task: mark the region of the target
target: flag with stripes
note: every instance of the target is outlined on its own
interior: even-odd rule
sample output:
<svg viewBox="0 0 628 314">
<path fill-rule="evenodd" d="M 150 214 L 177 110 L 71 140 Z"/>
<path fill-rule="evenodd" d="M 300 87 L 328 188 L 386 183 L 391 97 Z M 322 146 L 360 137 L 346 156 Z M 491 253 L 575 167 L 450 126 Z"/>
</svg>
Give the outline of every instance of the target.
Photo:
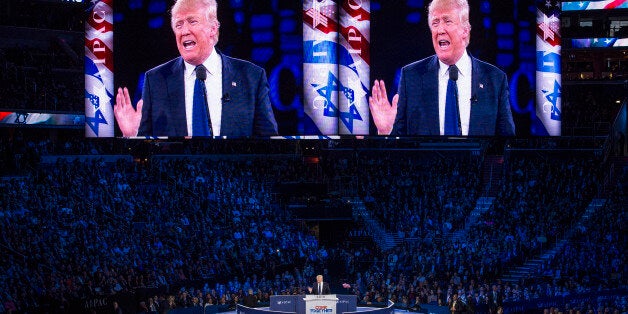
<svg viewBox="0 0 628 314">
<path fill-rule="evenodd" d="M 347 51 L 350 58 L 347 64 L 339 64 L 339 80 L 341 89 L 339 95 L 339 134 L 356 135 L 369 135 L 369 126 L 368 89 L 370 78 L 370 51 L 369 47 L 370 37 L 370 1 L 340 0 L 339 9 L 340 13 L 339 38 L 339 45 L 343 47 L 342 51 Z"/>
<path fill-rule="evenodd" d="M 573 48 L 609 48 L 614 47 L 623 48 L 628 47 L 628 38 L 584 38 L 582 39 L 571 39 L 571 43 Z"/>
<path fill-rule="evenodd" d="M 88 15 L 85 26 L 85 137 L 114 137 L 114 125 L 113 104 L 114 100 L 113 63 L 113 0 L 94 0 L 92 5 L 88 11 Z"/>
<path fill-rule="evenodd" d="M 370 2 L 366 0 L 362 1 L 348 0 L 303 0 L 303 32 L 304 54 L 303 73 L 304 111 L 314 126 L 314 130 L 306 130 L 306 133 L 328 135 L 366 135 L 369 131 L 369 112 L 367 99 L 370 76 L 370 53 L 369 49 L 370 31 Z"/>
<path fill-rule="evenodd" d="M 338 135 L 338 121 L 339 115 L 338 102 L 340 86 L 338 79 L 337 50 L 338 34 L 338 8 L 336 2 L 332 0 L 303 0 L 303 42 L 304 46 L 303 79 L 304 111 L 312 122 L 314 130 L 305 130 L 310 135 L 318 134 L 323 135 Z"/>
<path fill-rule="evenodd" d="M 602 0 L 600 1 L 568 1 L 562 2 L 562 11 L 570 11 L 593 10 L 603 10 L 620 9 L 624 9 L 628 8 L 628 0 Z"/>
<path fill-rule="evenodd" d="M 559 1 L 553 0 L 537 0 L 536 35 L 536 64 L 536 116 L 540 121 L 544 129 L 533 131 L 540 135 L 561 136 L 562 87 L 561 74 L 561 39 L 559 31 L 560 21 L 560 16 Z"/>
</svg>

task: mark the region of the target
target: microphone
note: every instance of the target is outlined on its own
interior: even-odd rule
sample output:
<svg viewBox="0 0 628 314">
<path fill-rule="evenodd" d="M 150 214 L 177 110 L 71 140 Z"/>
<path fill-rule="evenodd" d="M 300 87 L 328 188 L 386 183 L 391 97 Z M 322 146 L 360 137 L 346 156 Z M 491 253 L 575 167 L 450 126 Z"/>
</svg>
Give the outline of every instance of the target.
<svg viewBox="0 0 628 314">
<path fill-rule="evenodd" d="M 472 95 L 471 99 L 469 100 L 473 103 L 478 102 L 478 100 L 477 95 Z"/>
<path fill-rule="evenodd" d="M 458 72 L 458 68 L 454 65 L 449 68 L 449 79 L 455 82 L 457 81 L 459 73 Z"/>
<path fill-rule="evenodd" d="M 230 96 L 230 94 L 229 93 L 225 93 L 222 97 L 221 99 L 223 102 L 224 103 L 231 101 Z"/>
<path fill-rule="evenodd" d="M 201 64 L 195 68 L 196 76 L 196 78 L 200 80 L 202 88 L 203 96 L 205 104 L 207 119 L 208 120 L 209 132 L 210 137 L 213 137 L 213 133 L 211 120 L 208 103 L 207 96 L 205 81 L 207 77 L 207 72 L 205 67 Z"/>
<path fill-rule="evenodd" d="M 204 82 L 206 80 L 207 76 L 206 68 L 204 66 L 200 65 L 195 68 L 196 74 L 196 78 Z"/>
</svg>

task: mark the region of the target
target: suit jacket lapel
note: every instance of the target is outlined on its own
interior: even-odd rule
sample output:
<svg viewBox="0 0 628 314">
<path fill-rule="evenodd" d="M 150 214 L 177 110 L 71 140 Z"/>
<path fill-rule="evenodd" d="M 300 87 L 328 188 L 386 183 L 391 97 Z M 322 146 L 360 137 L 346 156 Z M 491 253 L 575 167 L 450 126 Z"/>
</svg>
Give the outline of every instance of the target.
<svg viewBox="0 0 628 314">
<path fill-rule="evenodd" d="M 173 65 L 171 69 L 173 75 L 167 75 L 168 101 L 168 114 L 172 129 L 168 130 L 168 134 L 174 134 L 177 136 L 187 136 L 187 124 L 185 102 L 185 94 L 183 86 L 185 86 L 184 81 L 184 61 L 180 56 L 177 61 Z"/>
<path fill-rule="evenodd" d="M 222 98 L 226 97 L 227 94 L 229 98 L 234 98 L 235 88 L 232 83 L 236 81 L 232 67 L 231 62 L 228 57 L 221 53 L 220 53 L 222 65 Z M 237 122 L 229 120 L 235 115 L 234 110 L 238 109 L 223 100 L 225 99 L 221 99 L 222 101 L 221 128 L 221 134 L 233 134 L 232 129 Z"/>
<path fill-rule="evenodd" d="M 475 106 L 474 99 L 478 99 L 478 88 L 480 81 L 480 76 L 478 67 L 477 60 L 470 55 L 472 67 L 472 72 L 471 95 L 472 99 L 470 105 L 470 111 L 469 126 L 468 135 L 471 136 L 476 135 L 476 129 L 480 122 L 480 117 L 481 115 L 479 106 Z"/>
<path fill-rule="evenodd" d="M 437 56 L 433 56 L 428 65 L 427 71 L 423 75 L 425 76 L 422 80 L 424 83 L 424 97 L 425 105 L 423 109 L 425 111 L 423 116 L 427 118 L 426 124 L 427 134 L 432 135 L 440 135 L 439 110 L 439 96 L 438 94 L 439 88 L 438 84 L 439 80 L 438 74 L 439 70 L 439 64 Z M 436 119 L 432 118 L 436 116 Z"/>
</svg>

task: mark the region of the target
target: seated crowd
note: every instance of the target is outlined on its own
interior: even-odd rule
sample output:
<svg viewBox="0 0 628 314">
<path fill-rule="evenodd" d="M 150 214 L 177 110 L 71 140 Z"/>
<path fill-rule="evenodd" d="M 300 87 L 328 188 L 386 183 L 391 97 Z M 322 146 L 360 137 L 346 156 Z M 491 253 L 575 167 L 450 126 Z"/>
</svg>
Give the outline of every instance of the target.
<svg viewBox="0 0 628 314">
<path fill-rule="evenodd" d="M 616 85 L 603 86 L 605 85 L 566 85 L 562 104 L 561 119 L 562 123 L 563 135 L 588 136 L 593 135 L 598 136 L 608 134 L 609 125 L 613 123 L 623 103 L 628 101 L 626 87 L 622 93 Z"/>
<path fill-rule="evenodd" d="M 146 163 L 122 159 L 111 163 L 100 159 L 34 164 L 0 180 L 0 221 L 3 253 L 0 257 L 0 299 L 3 312 L 30 311 L 43 308 L 60 311 L 74 301 L 97 296 L 133 296 L 137 308 L 130 311 L 162 312 L 170 308 L 183 308 L 209 304 L 232 308 L 252 289 L 260 303 L 267 303 L 271 294 L 304 294 L 316 274 L 323 273 L 336 287 L 348 283 L 335 292 L 357 295 L 362 305 L 383 305 L 389 300 L 404 309 L 418 309 L 421 304 L 447 305 L 456 293 L 470 307 L 490 305 L 492 290 L 499 293 L 501 302 L 514 302 L 619 288 L 626 285 L 624 197 L 617 193 L 601 213 L 571 234 L 567 232 L 580 221 L 587 204 L 597 194 L 601 175 L 594 159 L 512 158 L 507 161 L 505 182 L 492 207 L 473 225 L 465 225 L 465 217 L 471 213 L 481 192 L 479 160 L 463 158 L 374 156 L 367 154 L 346 160 L 327 155 L 321 164 L 324 176 L 296 155 L 259 155 L 242 158 L 241 154 L 195 158 L 194 154 L 184 158 L 155 154 Z M 398 233 L 408 240 L 385 252 L 370 243 L 355 244 L 348 238 L 332 243 L 320 243 L 308 227 L 294 221 L 272 195 L 274 182 L 329 180 L 335 176 L 359 177 L 359 194 L 373 206 L 369 208 L 388 231 Z M 516 283 L 501 281 L 507 267 L 519 265 L 556 242 L 556 238 L 572 240 L 537 273 Z M 627 311 L 626 297 L 601 304 L 575 304 L 564 310 L 595 311 L 601 306 L 609 310 Z M 39 154 L 63 149 L 67 145 L 43 140 L 23 145 Z M 116 153 L 121 149 L 93 141 L 79 150 Z M 200 152 L 216 149 L 191 145 L 177 150 Z M 2 152 L 11 153 L 16 143 L 3 141 Z M 458 230 L 465 230 L 463 239 L 449 237 Z M 538 237 L 547 237 L 546 245 Z"/>
<path fill-rule="evenodd" d="M 0 108 L 6 110 L 40 111 L 71 112 L 84 112 L 84 80 L 83 61 L 79 54 L 83 46 L 73 47 L 66 40 L 51 33 L 50 43 L 46 42 L 44 47 L 30 47 L 26 46 L 0 47 Z M 77 33 L 74 37 L 75 42 L 80 43 L 81 34 Z"/>
</svg>

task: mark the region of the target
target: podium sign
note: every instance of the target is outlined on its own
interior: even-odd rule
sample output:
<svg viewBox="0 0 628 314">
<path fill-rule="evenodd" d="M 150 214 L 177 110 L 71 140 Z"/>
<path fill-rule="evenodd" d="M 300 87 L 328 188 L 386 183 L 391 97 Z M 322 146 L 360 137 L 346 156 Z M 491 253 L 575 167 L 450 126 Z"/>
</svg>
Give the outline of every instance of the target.
<svg viewBox="0 0 628 314">
<path fill-rule="evenodd" d="M 342 314 L 348 312 L 357 312 L 357 297 L 353 295 L 277 295 L 275 296 L 270 296 L 270 303 L 269 310 L 275 312 L 290 312 L 298 314 Z"/>
<path fill-rule="evenodd" d="M 336 314 L 336 305 L 339 299 L 334 295 L 306 295 L 304 299 L 305 305 L 305 314 Z"/>
<path fill-rule="evenodd" d="M 289 295 L 274 295 L 270 297 L 270 305 L 269 307 L 271 311 L 284 312 L 297 312 L 297 300 L 295 296 Z"/>
<path fill-rule="evenodd" d="M 342 314 L 346 312 L 356 312 L 357 310 L 357 296 L 355 295 L 337 295 L 338 299 L 338 301 L 336 305 L 336 310 L 338 314 Z"/>
</svg>

